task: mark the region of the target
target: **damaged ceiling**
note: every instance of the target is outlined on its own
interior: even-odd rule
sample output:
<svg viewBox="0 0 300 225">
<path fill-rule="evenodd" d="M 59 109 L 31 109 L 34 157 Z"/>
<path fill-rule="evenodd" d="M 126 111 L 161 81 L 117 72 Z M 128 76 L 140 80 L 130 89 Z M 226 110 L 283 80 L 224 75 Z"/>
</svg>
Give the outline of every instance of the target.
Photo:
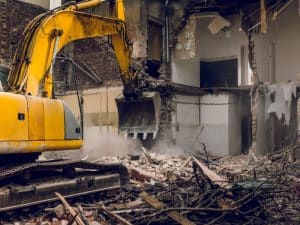
<svg viewBox="0 0 300 225">
<path fill-rule="evenodd" d="M 248 31 L 253 29 L 259 27 L 262 13 L 267 17 L 269 17 L 273 20 L 276 20 L 279 15 L 292 3 L 295 1 L 293 0 L 251 0 L 247 1 L 235 0 L 191 0 L 189 1 L 185 1 L 184 6 L 184 12 L 178 21 L 174 28 L 173 33 L 174 36 L 177 36 L 184 27 L 188 19 L 192 15 L 206 13 L 217 13 L 226 18 L 232 15 L 236 14 L 240 14 L 243 18 L 243 22 L 242 26 L 244 31 Z"/>
</svg>

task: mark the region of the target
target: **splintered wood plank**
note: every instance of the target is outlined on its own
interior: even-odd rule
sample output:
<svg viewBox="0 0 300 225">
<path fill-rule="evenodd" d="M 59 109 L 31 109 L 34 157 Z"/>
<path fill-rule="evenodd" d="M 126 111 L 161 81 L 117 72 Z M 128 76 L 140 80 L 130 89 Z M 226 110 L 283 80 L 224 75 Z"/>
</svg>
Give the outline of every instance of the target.
<svg viewBox="0 0 300 225">
<path fill-rule="evenodd" d="M 162 209 L 166 207 L 166 205 L 155 198 L 147 193 L 148 192 L 143 192 L 138 195 L 143 199 L 143 200 L 153 207 L 157 209 Z M 196 224 L 192 222 L 185 217 L 181 214 L 176 211 L 169 211 L 171 212 L 166 212 L 167 215 L 174 220 L 180 224 L 185 225 L 194 225 Z"/>
<path fill-rule="evenodd" d="M 219 175 L 215 172 L 211 170 L 205 165 L 198 160 L 193 156 L 192 157 L 197 166 L 200 168 L 204 175 L 205 175 L 214 183 L 224 188 L 229 188 L 230 186 L 228 185 L 229 181 L 228 181 L 227 177 L 221 176 Z"/>
<path fill-rule="evenodd" d="M 116 219 L 117 220 L 124 225 L 134 225 L 122 217 L 109 210 L 102 204 L 99 205 L 98 205 L 100 210 L 104 211 L 106 213 L 112 218 Z"/>
<path fill-rule="evenodd" d="M 59 193 L 55 192 L 55 194 L 60 200 L 63 204 L 64 206 L 75 219 L 75 220 L 77 223 L 77 224 L 81 225 L 85 225 L 85 224 L 80 217 L 73 208 L 74 207 L 71 207 L 64 197 Z"/>
</svg>

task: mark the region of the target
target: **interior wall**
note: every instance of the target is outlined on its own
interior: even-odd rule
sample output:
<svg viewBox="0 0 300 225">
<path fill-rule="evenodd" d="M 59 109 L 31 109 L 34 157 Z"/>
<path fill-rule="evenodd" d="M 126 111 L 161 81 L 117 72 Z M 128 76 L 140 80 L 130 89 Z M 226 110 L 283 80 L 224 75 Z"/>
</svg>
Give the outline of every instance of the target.
<svg viewBox="0 0 300 225">
<path fill-rule="evenodd" d="M 51 2 L 55 2 L 57 0 L 49 0 L 51 1 L 47 0 L 17 0 L 19 1 L 27 3 L 32 4 L 43 7 L 44 8 L 49 9 L 49 7 L 51 3 Z"/>
<path fill-rule="evenodd" d="M 255 39 L 255 50 L 259 79 L 266 82 L 273 81 L 281 82 L 291 80 L 298 80 L 300 77 L 300 66 L 299 59 L 300 45 L 298 44 L 300 37 L 300 19 L 298 11 L 299 5 L 298 1 L 294 1 L 283 13 L 279 15 L 276 21 L 269 20 L 267 31 L 267 34 L 256 34 Z"/>
<path fill-rule="evenodd" d="M 172 134 L 175 144 L 179 147 L 185 150 L 193 150 L 190 148 L 197 148 L 197 146 L 192 146 L 195 139 L 197 139 L 197 135 L 200 131 L 200 102 L 200 96 L 195 96 L 175 95 L 174 99 L 173 99 L 176 105 L 172 120 Z"/>
<path fill-rule="evenodd" d="M 200 63 L 199 59 L 195 59 L 175 60 L 176 59 L 172 60 L 172 81 L 175 83 L 187 85 L 191 86 L 200 87 L 200 75 L 199 77 L 200 71 Z"/>
<path fill-rule="evenodd" d="M 247 150 L 250 145 L 250 119 L 251 117 L 249 108 L 250 106 L 250 99 L 247 92 L 243 93 L 235 93 L 237 94 L 223 93 L 218 95 L 214 94 L 208 94 L 201 96 L 189 96 L 176 94 L 173 99 L 175 107 L 175 110 L 172 117 L 172 135 L 176 146 L 184 150 L 193 151 L 198 151 L 204 148 L 208 151 L 209 154 L 218 156 L 227 155 L 236 155 Z"/>
<path fill-rule="evenodd" d="M 240 16 L 233 16 L 230 21 L 232 25 L 230 28 L 223 30 L 216 34 L 212 35 L 208 28 L 209 23 L 213 20 L 214 17 L 196 16 L 191 18 L 188 23 L 179 36 L 177 44 L 173 50 L 173 57 L 172 70 L 173 82 L 183 84 L 200 87 L 200 60 L 211 61 L 228 59 L 229 58 L 238 58 L 238 85 L 245 85 L 249 84 L 248 75 L 248 64 L 248 52 L 247 50 L 248 42 L 246 34 L 240 29 Z M 193 20 L 195 24 L 192 23 Z"/>
<path fill-rule="evenodd" d="M 116 108 L 115 98 L 122 93 L 122 87 L 111 87 L 109 88 L 103 88 L 84 90 L 83 93 L 83 97 L 84 103 L 83 107 L 84 119 L 84 127 L 93 127 L 97 126 L 102 127 L 108 127 L 109 132 L 112 132 L 113 134 L 117 134 L 118 119 L 117 106 Z M 70 93 L 62 97 L 62 98 L 70 107 L 75 114 L 78 119 L 80 118 L 80 113 L 77 99 L 77 95 L 73 93 Z"/>
<path fill-rule="evenodd" d="M 300 68 L 299 57 L 300 47 L 299 43 L 300 37 L 300 18 L 298 12 L 298 1 L 294 1 L 294 2 L 278 19 L 277 23 L 277 27 L 278 31 L 276 33 L 277 37 L 276 50 L 275 49 L 276 54 L 275 59 L 276 57 L 276 80 L 279 81 L 296 80 L 300 78 Z"/>
<path fill-rule="evenodd" d="M 231 27 L 214 35 L 209 31 L 208 26 L 213 18 L 201 18 L 197 19 L 196 42 L 196 47 L 199 58 L 206 60 L 219 60 L 231 58 L 238 58 L 238 85 L 243 85 L 247 84 L 247 79 L 244 78 L 248 72 L 246 67 L 244 67 L 244 71 L 242 71 L 242 64 L 248 62 L 242 62 L 241 60 L 247 58 L 241 55 L 241 48 L 245 48 L 248 44 L 247 36 L 240 28 L 240 16 L 233 16 L 230 21 L 232 23 Z M 244 55 L 249 54 L 245 50 Z M 243 80 L 246 83 L 242 83 Z M 244 77 L 242 80 L 242 75 Z"/>
</svg>

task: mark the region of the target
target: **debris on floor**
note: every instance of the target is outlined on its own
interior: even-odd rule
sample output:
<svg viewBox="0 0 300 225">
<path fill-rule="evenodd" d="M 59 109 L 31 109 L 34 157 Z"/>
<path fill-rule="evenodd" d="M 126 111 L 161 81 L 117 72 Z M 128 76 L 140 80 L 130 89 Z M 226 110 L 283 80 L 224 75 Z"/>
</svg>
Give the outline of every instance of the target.
<svg viewBox="0 0 300 225">
<path fill-rule="evenodd" d="M 64 224 L 91 224 L 95 225 L 122 224 L 126 225 L 135 224 L 182 224 L 186 225 L 199 224 L 300 224 L 300 162 L 292 158 L 292 151 L 298 151 L 300 145 L 288 150 L 262 157 L 257 157 L 257 162 L 246 155 L 231 157 L 225 157 L 217 159 L 209 159 L 196 153 L 192 155 L 166 155 L 151 153 L 143 148 L 140 154 L 123 157 L 105 157 L 97 161 L 102 162 L 121 161 L 128 169 L 131 177 L 130 182 L 118 195 L 105 195 L 88 202 L 77 200 L 77 203 L 71 203 L 58 193 L 56 193 L 62 203 L 53 208 L 44 209 L 40 216 L 14 223 L 30 225 L 41 224 L 57 225 Z"/>
</svg>

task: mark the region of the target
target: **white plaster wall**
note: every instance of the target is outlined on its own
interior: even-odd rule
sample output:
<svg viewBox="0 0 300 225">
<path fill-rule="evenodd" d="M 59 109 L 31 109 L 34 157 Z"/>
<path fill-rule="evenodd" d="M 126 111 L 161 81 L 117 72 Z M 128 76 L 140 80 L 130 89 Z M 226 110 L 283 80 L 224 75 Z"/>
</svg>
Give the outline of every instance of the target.
<svg viewBox="0 0 300 225">
<path fill-rule="evenodd" d="M 176 146 L 186 150 L 192 150 L 190 149 L 200 125 L 200 115 L 199 100 L 199 96 L 193 96 L 175 95 L 174 101 L 176 104 L 176 110 L 173 116 L 172 136 L 176 143 Z"/>
<path fill-rule="evenodd" d="M 172 134 L 177 146 L 185 150 L 199 151 L 202 147 L 201 143 L 204 143 L 209 154 L 218 156 L 227 155 L 236 155 L 241 153 L 242 146 L 241 145 L 241 115 L 239 105 L 239 98 L 236 96 L 231 94 L 213 95 L 208 94 L 203 96 L 192 96 L 176 95 L 174 101 L 176 104 L 176 111 L 173 118 Z"/>
<path fill-rule="evenodd" d="M 84 103 L 83 107 L 85 127 L 92 127 L 97 126 L 106 131 L 110 134 L 116 134 L 117 132 L 118 120 L 117 109 L 115 101 L 115 97 L 116 97 L 122 93 L 123 87 L 109 87 L 111 88 L 106 88 L 88 89 L 83 92 Z M 80 115 L 78 106 L 77 95 L 74 93 L 70 93 L 62 98 L 70 107 L 75 114 L 78 119 L 80 118 Z"/>
<path fill-rule="evenodd" d="M 239 107 L 239 101 L 237 97 L 231 94 L 224 94 L 220 95 L 207 95 L 201 96 L 200 101 L 200 120 L 203 130 L 200 136 L 198 141 L 204 143 L 208 152 L 213 155 L 219 156 L 228 155 L 236 155 L 241 153 L 241 119 Z"/>
<path fill-rule="evenodd" d="M 300 60 L 299 56 L 300 48 L 299 42 L 300 38 L 300 18 L 298 12 L 298 1 L 294 1 L 277 19 L 276 21 L 269 20 L 267 34 L 257 34 L 255 37 L 255 50 L 259 79 L 262 81 L 279 81 L 279 82 L 291 80 L 300 80 Z M 273 42 L 274 48 L 274 54 L 272 54 L 271 48 Z M 272 63 L 274 67 L 272 70 Z"/>
<path fill-rule="evenodd" d="M 172 63 L 172 81 L 175 83 L 193 86 L 198 87 L 200 87 L 200 63 L 199 59 L 188 59 L 184 60 L 173 60 Z"/>
<path fill-rule="evenodd" d="M 37 5 L 47 9 L 49 9 L 50 1 L 56 1 L 54 0 L 19 0 L 19 1 L 31 4 Z"/>
<path fill-rule="evenodd" d="M 300 47 L 299 43 L 300 37 L 300 18 L 298 12 L 298 1 L 294 1 L 294 3 L 279 17 L 277 21 L 273 26 L 276 26 L 276 34 L 277 38 L 275 51 L 276 65 L 276 81 L 299 80 L 300 78 L 300 59 L 299 55 L 300 51 Z"/>
<path fill-rule="evenodd" d="M 196 18 L 196 28 L 194 32 L 195 46 L 195 55 L 189 59 L 179 60 L 173 56 L 172 69 L 172 82 L 199 87 L 200 87 L 200 60 L 209 61 L 219 60 L 231 58 L 238 58 L 238 85 L 246 85 L 250 83 L 248 76 L 248 49 L 247 51 L 248 42 L 246 34 L 240 30 L 240 21 L 239 16 L 234 16 L 231 21 L 232 25 L 226 32 L 222 31 L 214 35 L 209 31 L 208 26 L 211 21 L 212 21 L 213 17 L 207 18 Z M 244 55 L 242 56 L 241 50 L 242 46 L 244 50 Z M 176 51 L 174 47 L 173 53 Z"/>
<path fill-rule="evenodd" d="M 205 60 L 218 60 L 230 58 L 238 58 L 238 84 L 243 85 L 247 84 L 247 67 L 244 68 L 244 71 L 241 70 L 242 65 L 241 58 L 242 60 L 241 52 L 241 48 L 243 45 L 246 50 L 244 54 L 248 56 L 247 49 L 248 43 L 246 34 L 240 30 L 240 20 L 239 16 L 234 16 L 230 22 L 232 23 L 231 27 L 225 31 L 221 31 L 214 35 L 209 31 L 208 26 L 213 18 L 201 18 L 197 19 L 196 42 L 196 50 L 199 58 Z M 244 57 L 244 64 L 247 65 L 247 57 Z M 246 81 L 245 83 L 242 83 L 242 80 Z M 242 79 L 243 74 L 244 78 Z"/>
</svg>

